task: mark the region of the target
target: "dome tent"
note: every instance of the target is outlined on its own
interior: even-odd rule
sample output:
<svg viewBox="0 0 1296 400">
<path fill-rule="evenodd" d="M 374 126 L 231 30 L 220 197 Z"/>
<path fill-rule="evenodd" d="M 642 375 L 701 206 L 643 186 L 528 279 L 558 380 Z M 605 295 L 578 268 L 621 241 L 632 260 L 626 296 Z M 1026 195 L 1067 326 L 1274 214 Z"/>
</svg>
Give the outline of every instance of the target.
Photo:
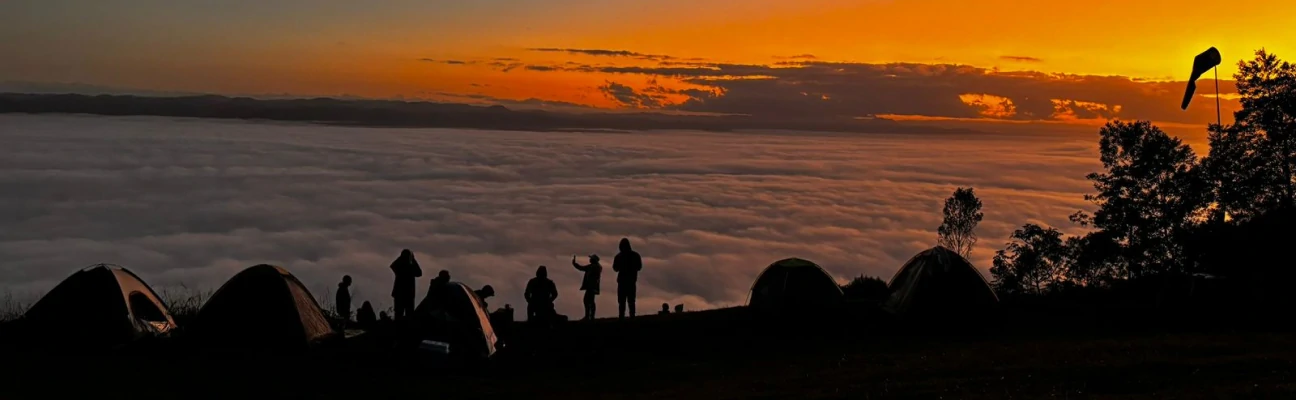
<svg viewBox="0 0 1296 400">
<path fill-rule="evenodd" d="M 471 288 L 462 283 L 452 281 L 441 294 L 439 301 L 424 301 L 415 309 L 415 314 L 421 318 L 425 318 L 423 325 L 431 339 L 452 344 L 450 350 L 460 355 L 483 357 L 492 357 L 497 350 L 498 339 L 490 321 L 489 315 L 481 306 L 482 302 Z M 462 348 L 466 352 L 458 352 Z"/>
<path fill-rule="evenodd" d="M 843 292 L 836 282 L 828 273 L 815 263 L 797 258 L 788 258 L 769 265 L 756 279 L 751 289 L 748 305 L 753 309 L 771 311 L 805 311 L 818 310 L 840 304 L 843 299 Z"/>
<path fill-rule="evenodd" d="M 167 308 L 154 291 L 134 273 L 120 266 L 105 264 L 98 264 L 79 270 L 58 284 L 29 309 L 22 318 L 22 329 L 33 338 L 68 346 L 86 345 L 94 347 L 123 345 L 137 339 L 166 335 L 175 329 L 176 325 Z"/>
<path fill-rule="evenodd" d="M 281 267 L 262 264 L 245 269 L 232 277 L 217 290 L 200 310 L 192 324 L 190 334 L 201 343 L 218 347 L 232 346 L 254 348 L 304 348 L 338 337 L 311 294 L 297 278 Z"/>
<path fill-rule="evenodd" d="M 903 265 L 888 283 L 892 293 L 885 306 L 887 310 L 897 314 L 961 316 L 972 314 L 994 306 L 998 303 L 998 299 L 981 273 L 962 256 L 940 245 L 918 253 Z"/>
</svg>

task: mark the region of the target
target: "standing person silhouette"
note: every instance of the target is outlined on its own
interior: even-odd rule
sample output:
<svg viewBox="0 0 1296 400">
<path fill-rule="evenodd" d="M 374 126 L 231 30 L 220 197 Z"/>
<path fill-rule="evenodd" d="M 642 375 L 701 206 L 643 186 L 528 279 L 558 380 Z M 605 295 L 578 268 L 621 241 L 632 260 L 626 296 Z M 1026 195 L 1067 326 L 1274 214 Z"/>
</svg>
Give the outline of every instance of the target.
<svg viewBox="0 0 1296 400">
<path fill-rule="evenodd" d="M 618 318 L 625 318 L 628 305 L 630 318 L 635 316 L 636 287 L 638 274 L 642 269 L 642 260 L 640 255 L 632 250 L 628 238 L 621 238 L 619 245 L 619 252 L 614 258 L 613 269 L 617 274 Z"/>
<path fill-rule="evenodd" d="M 555 312 L 554 309 L 554 302 L 558 296 L 556 286 L 553 281 L 547 278 L 547 270 L 545 266 L 540 266 L 536 273 L 536 277 L 532 279 L 528 282 L 525 290 L 524 297 L 528 304 L 527 311 L 528 321 L 549 321 Z"/>
<path fill-rule="evenodd" d="M 335 312 L 340 319 L 345 323 L 349 323 L 351 318 L 351 295 L 349 289 L 352 283 L 352 278 L 348 275 L 344 275 L 341 282 L 338 284 L 338 288 L 335 297 Z"/>
<path fill-rule="evenodd" d="M 597 255 L 593 254 L 589 256 L 589 265 L 581 266 L 576 260 L 574 255 L 572 259 L 572 265 L 578 270 L 584 272 L 580 290 L 585 291 L 584 300 L 585 313 L 582 320 L 592 320 L 595 318 L 596 304 L 596 297 L 600 292 L 601 274 L 602 268 Z"/>
<path fill-rule="evenodd" d="M 396 320 L 413 314 L 414 307 L 416 279 L 422 276 L 422 271 L 412 252 L 405 248 L 396 260 L 392 262 L 390 267 L 395 275 L 395 279 L 391 295 L 394 301 L 394 312 Z"/>
</svg>

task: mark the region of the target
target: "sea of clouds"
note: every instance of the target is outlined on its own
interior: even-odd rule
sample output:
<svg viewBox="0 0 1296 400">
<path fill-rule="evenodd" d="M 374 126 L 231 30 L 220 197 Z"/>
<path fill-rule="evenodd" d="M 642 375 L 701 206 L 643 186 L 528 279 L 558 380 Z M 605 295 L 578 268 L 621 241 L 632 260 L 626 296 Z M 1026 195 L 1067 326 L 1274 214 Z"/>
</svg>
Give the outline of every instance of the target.
<svg viewBox="0 0 1296 400">
<path fill-rule="evenodd" d="M 615 315 L 615 285 L 610 266 L 619 238 L 628 237 L 645 259 L 639 290 L 641 314 L 655 312 L 663 302 L 699 309 L 744 304 L 753 278 L 769 263 L 788 257 L 809 258 L 843 281 L 862 274 L 888 278 L 914 253 L 934 245 L 943 200 L 958 186 L 973 186 L 984 202 L 985 219 L 976 231 L 982 239 L 970 258 L 985 274 L 994 251 L 1002 247 L 1012 229 L 1031 221 L 1074 231 L 1066 215 L 1088 207 L 1082 196 L 1093 189 L 1083 176 L 1098 168 L 1095 129 L 1086 134 L 1043 132 L 1003 134 L 821 134 L 786 132 L 701 133 L 695 132 L 574 133 L 374 128 L 144 117 L 46 116 L 0 115 L 0 293 L 32 300 L 80 267 L 102 262 L 126 265 L 155 287 L 214 289 L 239 270 L 258 263 L 280 264 L 295 274 L 320 298 L 328 295 L 344 273 L 353 276 L 355 304 L 371 299 L 380 309 L 390 306 L 391 262 L 403 247 L 414 250 L 425 271 L 418 292 L 442 268 L 470 286 L 493 285 L 499 295 L 490 305 L 522 307 L 522 289 L 538 265 L 547 265 L 560 290 L 559 311 L 580 315 L 579 273 L 569 266 L 571 255 L 599 254 L 606 262 L 599 316 Z"/>
</svg>

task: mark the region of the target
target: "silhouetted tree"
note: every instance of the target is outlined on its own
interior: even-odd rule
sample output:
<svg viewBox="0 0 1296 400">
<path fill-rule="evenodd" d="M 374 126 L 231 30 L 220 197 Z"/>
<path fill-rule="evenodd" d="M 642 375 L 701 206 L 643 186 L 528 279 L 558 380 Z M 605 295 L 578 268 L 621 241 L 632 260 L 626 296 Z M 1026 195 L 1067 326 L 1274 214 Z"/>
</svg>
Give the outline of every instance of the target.
<svg viewBox="0 0 1296 400">
<path fill-rule="evenodd" d="M 1204 177 L 1213 195 L 1215 218 L 1201 227 L 1190 243 L 1195 256 L 1208 272 L 1231 277 L 1240 282 L 1247 282 L 1249 292 L 1287 292 L 1294 271 L 1278 261 L 1284 257 L 1285 244 L 1290 242 L 1290 232 L 1296 219 L 1296 122 L 1296 65 L 1281 60 L 1264 50 L 1258 50 L 1253 59 L 1240 61 L 1235 77 L 1242 107 L 1235 114 L 1235 124 L 1228 126 L 1212 126 L 1209 137 L 1211 152 L 1202 162 Z"/>
<path fill-rule="evenodd" d="M 1085 286 L 1107 287 L 1120 291 L 1139 286 L 1115 285 L 1120 280 L 1134 280 L 1166 273 L 1208 272 L 1229 277 L 1229 282 L 1264 302 L 1296 300 L 1288 287 L 1296 277 L 1296 270 L 1278 262 L 1296 219 L 1296 67 L 1262 50 L 1253 59 L 1240 62 L 1236 80 L 1242 108 L 1236 112 L 1234 125 L 1208 127 L 1210 151 L 1200 162 L 1190 148 L 1148 122 L 1109 122 L 1100 131 L 1100 158 L 1104 170 L 1087 175 L 1098 192 L 1085 197 L 1098 207 L 1092 215 L 1080 211 L 1072 215 L 1072 221 L 1095 229 L 1084 236 L 1064 238 L 1057 230 L 1029 224 L 1014 232 L 1006 248 L 996 253 L 991 271 L 997 290 L 1004 295 L 1038 293 L 1051 289 Z"/>
<path fill-rule="evenodd" d="M 1109 286 L 1115 281 L 1122 280 L 1128 278 L 1128 268 L 1120 256 L 1122 247 L 1118 240 L 1108 231 L 1098 231 L 1089 233 L 1080 237 L 1071 237 L 1066 239 L 1066 248 L 1069 261 L 1065 273 L 1068 281 L 1083 286 Z"/>
<path fill-rule="evenodd" d="M 1266 149 L 1274 157 L 1281 175 L 1281 191 L 1284 195 L 1284 204 L 1289 206 L 1296 202 L 1296 153 L 1296 66 L 1278 59 L 1276 55 L 1269 54 L 1262 49 L 1256 52 L 1256 58 L 1248 62 L 1240 62 L 1238 72 L 1235 76 L 1242 107 L 1235 114 L 1236 124 L 1246 129 L 1254 129 L 1264 134 Z"/>
<path fill-rule="evenodd" d="M 846 298 L 850 300 L 860 300 L 883 301 L 890 295 L 890 291 L 886 282 L 879 278 L 875 277 L 860 275 L 841 287 Z"/>
<path fill-rule="evenodd" d="M 1099 193 L 1085 196 L 1099 207 L 1092 216 L 1080 211 L 1073 215 L 1072 220 L 1083 225 L 1091 225 L 1119 245 L 1118 264 L 1124 265 L 1131 278 L 1171 271 L 1183 271 L 1188 267 L 1181 240 L 1193 225 L 1210 196 L 1201 189 L 1196 157 L 1190 147 L 1146 121 L 1129 122 L 1111 121 L 1100 130 L 1100 156 L 1105 172 L 1087 174 Z"/>
<path fill-rule="evenodd" d="M 977 225 L 983 218 L 981 201 L 975 196 L 973 188 L 966 188 L 959 187 L 949 198 L 945 200 L 943 212 L 944 217 L 942 223 L 938 228 L 938 244 L 956 252 L 964 257 L 968 257 L 977 240 L 974 230 Z"/>
<path fill-rule="evenodd" d="M 1005 249 L 997 251 L 993 259 L 993 265 L 990 270 L 996 291 L 1004 295 L 1023 294 L 1041 294 L 1047 286 L 1064 277 L 1069 257 L 1069 251 L 1062 237 L 1062 233 L 1054 228 L 1044 228 L 1035 224 L 1026 224 L 1021 228 L 1016 230 L 1009 236 L 1012 241 L 1007 244 Z"/>
<path fill-rule="evenodd" d="M 1209 137 L 1211 151 L 1203 161 L 1205 176 L 1211 186 L 1219 213 L 1225 213 L 1234 220 L 1242 222 L 1270 210 L 1296 205 L 1296 104 L 1296 66 L 1280 60 L 1274 55 L 1260 49 L 1253 60 L 1238 62 L 1238 72 L 1234 75 L 1242 107 L 1235 114 L 1235 124 L 1227 127 L 1212 126 Z"/>
<path fill-rule="evenodd" d="M 1282 177 L 1271 151 L 1267 150 L 1267 139 L 1257 131 L 1246 126 L 1235 125 L 1224 127 L 1212 125 L 1208 134 L 1210 149 L 1208 156 L 1202 160 L 1203 177 L 1214 201 L 1214 206 L 1211 210 L 1213 220 L 1224 220 L 1226 216 L 1232 220 L 1245 221 L 1268 210 L 1276 208 L 1284 202 Z"/>
</svg>

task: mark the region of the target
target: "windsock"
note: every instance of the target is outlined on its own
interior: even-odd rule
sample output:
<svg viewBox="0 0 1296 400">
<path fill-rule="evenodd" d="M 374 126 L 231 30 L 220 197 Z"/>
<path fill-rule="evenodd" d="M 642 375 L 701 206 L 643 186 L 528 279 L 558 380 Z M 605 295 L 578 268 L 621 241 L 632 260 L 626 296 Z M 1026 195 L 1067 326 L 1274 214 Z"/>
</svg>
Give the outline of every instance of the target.
<svg viewBox="0 0 1296 400">
<path fill-rule="evenodd" d="M 1214 47 L 1211 47 L 1195 57 L 1192 69 L 1191 77 L 1189 78 L 1187 86 L 1181 106 L 1182 109 L 1186 110 L 1195 92 L 1196 86 L 1196 81 L 1205 73 L 1220 64 L 1222 59 L 1218 50 Z"/>
</svg>

